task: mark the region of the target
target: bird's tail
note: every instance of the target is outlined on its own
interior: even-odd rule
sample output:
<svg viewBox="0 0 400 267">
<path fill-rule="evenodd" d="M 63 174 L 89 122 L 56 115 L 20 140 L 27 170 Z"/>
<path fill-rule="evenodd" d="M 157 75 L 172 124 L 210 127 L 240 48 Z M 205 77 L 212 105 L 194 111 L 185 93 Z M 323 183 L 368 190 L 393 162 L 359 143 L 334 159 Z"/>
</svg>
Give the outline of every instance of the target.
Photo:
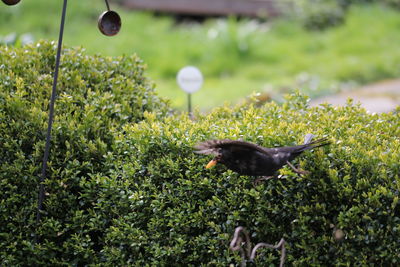
<svg viewBox="0 0 400 267">
<path fill-rule="evenodd" d="M 326 138 L 321 138 L 314 141 L 309 140 L 309 142 L 308 142 L 303 145 L 299 146 L 299 148 L 298 152 L 302 152 L 308 150 L 320 147 L 325 146 L 330 144 L 330 141 Z"/>
<path fill-rule="evenodd" d="M 315 135 L 308 133 L 310 134 L 306 134 L 304 138 L 304 143 L 302 144 L 309 144 L 315 136 Z"/>
</svg>

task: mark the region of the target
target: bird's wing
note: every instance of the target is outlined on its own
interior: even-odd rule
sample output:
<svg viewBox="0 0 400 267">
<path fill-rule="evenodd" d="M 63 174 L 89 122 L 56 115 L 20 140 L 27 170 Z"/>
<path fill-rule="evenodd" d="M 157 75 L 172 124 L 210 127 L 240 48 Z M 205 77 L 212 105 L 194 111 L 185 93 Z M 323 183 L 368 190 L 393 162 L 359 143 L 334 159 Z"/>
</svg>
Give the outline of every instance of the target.
<svg viewBox="0 0 400 267">
<path fill-rule="evenodd" d="M 198 154 L 204 154 L 208 155 L 210 154 L 214 155 L 218 155 L 220 147 L 219 149 L 218 144 L 223 140 L 209 140 L 207 141 L 201 142 L 194 146 L 195 151 L 194 152 Z"/>
<path fill-rule="evenodd" d="M 268 152 L 262 147 L 255 144 L 244 141 L 225 139 L 221 140 L 210 140 L 197 144 L 195 147 L 196 150 L 195 153 L 202 154 L 209 154 L 218 155 L 219 151 L 224 148 L 229 148 L 232 152 L 235 151 L 240 153 L 242 151 L 252 151 L 256 150 L 264 154 L 268 154 Z"/>
</svg>

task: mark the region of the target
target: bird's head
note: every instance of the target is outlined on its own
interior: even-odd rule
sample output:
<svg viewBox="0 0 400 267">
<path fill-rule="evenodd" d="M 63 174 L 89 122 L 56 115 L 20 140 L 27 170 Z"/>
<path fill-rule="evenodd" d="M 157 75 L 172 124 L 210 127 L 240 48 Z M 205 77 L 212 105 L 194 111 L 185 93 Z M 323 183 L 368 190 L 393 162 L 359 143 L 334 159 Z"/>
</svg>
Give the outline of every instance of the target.
<svg viewBox="0 0 400 267">
<path fill-rule="evenodd" d="M 214 157 L 206 166 L 207 169 L 211 168 L 217 164 L 219 162 L 221 162 L 221 156 L 222 158 L 221 152 L 222 154 L 220 144 L 224 141 L 218 140 L 210 140 L 197 144 L 195 147 L 196 150 L 195 153 L 200 154 L 210 155 L 214 155 Z"/>
</svg>

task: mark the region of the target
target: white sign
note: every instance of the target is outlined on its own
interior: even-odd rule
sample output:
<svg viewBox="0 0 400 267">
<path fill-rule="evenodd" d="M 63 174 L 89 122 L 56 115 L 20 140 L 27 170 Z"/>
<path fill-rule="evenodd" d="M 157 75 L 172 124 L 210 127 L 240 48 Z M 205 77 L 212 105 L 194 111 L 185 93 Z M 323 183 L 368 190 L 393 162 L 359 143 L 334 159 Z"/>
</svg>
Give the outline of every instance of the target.
<svg viewBox="0 0 400 267">
<path fill-rule="evenodd" d="M 198 68 L 191 66 L 186 66 L 179 71 L 177 75 L 177 82 L 181 89 L 188 93 L 193 93 L 199 90 L 201 87 L 203 83 L 203 78 L 202 74 Z"/>
</svg>

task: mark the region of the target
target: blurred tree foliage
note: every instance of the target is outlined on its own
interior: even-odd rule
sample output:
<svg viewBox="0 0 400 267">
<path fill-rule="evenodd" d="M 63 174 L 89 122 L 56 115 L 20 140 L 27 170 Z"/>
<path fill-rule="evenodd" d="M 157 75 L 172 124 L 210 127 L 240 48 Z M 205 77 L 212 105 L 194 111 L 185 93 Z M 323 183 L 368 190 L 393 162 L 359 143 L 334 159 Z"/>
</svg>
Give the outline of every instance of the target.
<svg viewBox="0 0 400 267">
<path fill-rule="evenodd" d="M 332 27 L 344 22 L 346 17 L 346 12 L 349 7 L 353 4 L 363 4 L 376 2 L 385 4 L 396 7 L 400 7 L 400 0 L 385 0 L 381 1 L 375 0 L 287 0 L 287 2 L 291 4 L 291 6 L 289 14 L 294 16 L 298 18 L 301 22 L 307 29 L 316 30 L 322 30 L 328 27 Z"/>
</svg>

